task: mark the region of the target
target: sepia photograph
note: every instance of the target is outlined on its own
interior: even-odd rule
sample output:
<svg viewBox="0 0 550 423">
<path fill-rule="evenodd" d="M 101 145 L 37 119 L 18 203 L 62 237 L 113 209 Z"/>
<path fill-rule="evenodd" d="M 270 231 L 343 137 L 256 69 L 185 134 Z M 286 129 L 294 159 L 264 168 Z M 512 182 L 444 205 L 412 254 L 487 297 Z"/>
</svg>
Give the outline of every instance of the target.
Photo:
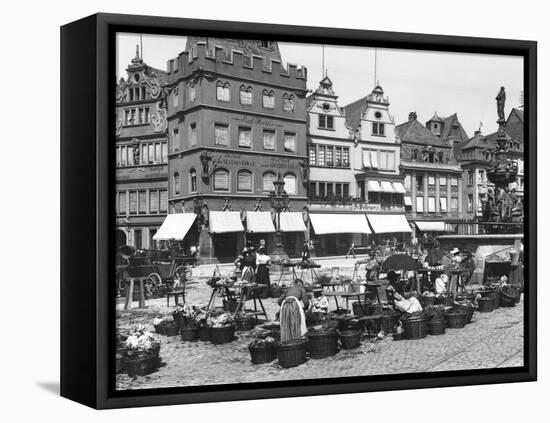
<svg viewBox="0 0 550 423">
<path fill-rule="evenodd" d="M 115 34 L 116 78 L 112 83 L 115 116 L 109 153 L 115 173 L 112 218 L 115 244 L 112 287 L 116 341 L 115 391 L 122 391 L 392 375 L 402 375 L 524 367 L 525 344 L 524 287 L 529 284 L 524 267 L 525 162 L 524 155 L 524 56 L 277 41 L 119 32 Z"/>
</svg>

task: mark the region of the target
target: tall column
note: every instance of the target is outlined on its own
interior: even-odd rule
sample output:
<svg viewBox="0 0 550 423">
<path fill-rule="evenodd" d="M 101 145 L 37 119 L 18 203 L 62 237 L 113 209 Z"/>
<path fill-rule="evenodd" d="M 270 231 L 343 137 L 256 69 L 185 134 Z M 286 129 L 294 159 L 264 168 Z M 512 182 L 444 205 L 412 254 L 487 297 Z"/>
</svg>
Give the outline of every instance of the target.
<svg viewBox="0 0 550 423">
<path fill-rule="evenodd" d="M 427 213 L 428 211 L 428 173 L 424 173 L 423 185 L 424 193 L 424 213 Z"/>
<path fill-rule="evenodd" d="M 411 193 L 412 211 L 412 215 L 414 219 L 416 216 L 417 211 L 416 206 L 416 172 L 412 170 L 411 175 L 411 182 L 410 180 L 411 186 Z"/>
</svg>

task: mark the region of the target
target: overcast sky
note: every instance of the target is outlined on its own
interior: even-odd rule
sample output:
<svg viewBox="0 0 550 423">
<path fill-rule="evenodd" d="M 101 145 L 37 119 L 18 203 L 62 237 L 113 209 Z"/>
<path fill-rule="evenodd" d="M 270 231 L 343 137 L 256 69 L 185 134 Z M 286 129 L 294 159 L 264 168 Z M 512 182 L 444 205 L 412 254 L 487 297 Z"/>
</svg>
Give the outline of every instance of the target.
<svg viewBox="0 0 550 423">
<path fill-rule="evenodd" d="M 377 49 L 377 79 L 390 100 L 390 112 L 395 118 L 396 124 L 406 122 L 409 111 L 417 111 L 419 121 L 425 123 L 436 110 L 439 116 L 444 117 L 456 112 L 469 137 L 483 121 L 482 132 L 486 134 L 497 130 L 496 96 L 500 86 L 505 86 L 507 94 L 506 116 L 513 107 L 518 107 L 523 83 L 523 61 L 522 57 L 421 51 L 417 50 Z M 325 67 L 338 97 L 339 105 L 343 106 L 371 92 L 374 87 L 374 48 L 333 46 L 325 45 Z M 308 89 L 316 89 L 322 76 L 322 46 L 313 44 L 278 43 L 283 61 L 305 66 L 308 70 Z M 185 49 L 186 37 L 158 35 L 143 35 L 143 59 L 148 65 L 161 69 L 166 69 L 166 61 Z M 126 76 L 125 69 L 135 55 L 136 47 L 140 38 L 139 34 L 117 34 L 117 77 Z"/>
</svg>

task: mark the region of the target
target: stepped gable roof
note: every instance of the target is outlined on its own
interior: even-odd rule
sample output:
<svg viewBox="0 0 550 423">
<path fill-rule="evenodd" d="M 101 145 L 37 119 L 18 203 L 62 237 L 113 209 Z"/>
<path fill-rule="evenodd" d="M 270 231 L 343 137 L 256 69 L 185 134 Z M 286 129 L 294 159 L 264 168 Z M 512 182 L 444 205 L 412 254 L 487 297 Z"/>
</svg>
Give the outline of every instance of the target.
<svg viewBox="0 0 550 423">
<path fill-rule="evenodd" d="M 395 129 L 396 135 L 400 138 L 402 143 L 411 143 L 450 148 L 449 145 L 436 136 L 417 120 L 416 113 L 413 112 L 409 114 L 409 120 L 406 122 L 396 126 Z"/>
<path fill-rule="evenodd" d="M 507 133 L 513 138 L 523 143 L 524 141 L 524 111 L 520 109 L 513 108 L 510 113 L 506 122 L 505 128 Z"/>
<path fill-rule="evenodd" d="M 367 96 L 365 96 L 356 101 L 345 106 L 343 108 L 346 119 L 346 124 L 350 129 L 355 130 L 360 126 L 361 122 L 361 118 L 367 106 Z"/>
<path fill-rule="evenodd" d="M 441 132 L 441 140 L 447 141 L 452 135 L 457 142 L 463 142 L 468 141 L 469 137 L 459 121 L 456 113 L 455 113 L 443 119 L 443 129 Z"/>
<path fill-rule="evenodd" d="M 273 59 L 282 62 L 280 51 L 276 41 L 270 41 L 270 48 L 262 47 L 262 40 L 253 40 L 237 39 L 188 36 L 185 50 L 189 51 L 199 42 L 203 42 L 207 44 L 207 47 L 210 52 L 215 46 L 223 47 L 224 55 L 228 60 L 231 54 L 231 50 L 237 50 L 243 52 L 244 55 L 248 56 L 255 55 L 263 57 L 264 59 Z"/>
</svg>

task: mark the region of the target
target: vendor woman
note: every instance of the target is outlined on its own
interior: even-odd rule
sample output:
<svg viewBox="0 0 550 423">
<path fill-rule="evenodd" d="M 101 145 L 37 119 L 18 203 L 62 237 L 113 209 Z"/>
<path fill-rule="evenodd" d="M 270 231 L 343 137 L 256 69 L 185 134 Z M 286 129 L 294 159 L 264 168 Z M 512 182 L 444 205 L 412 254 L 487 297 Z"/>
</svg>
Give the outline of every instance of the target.
<svg viewBox="0 0 550 423">
<path fill-rule="evenodd" d="M 260 247 L 257 255 L 256 256 L 257 273 L 256 274 L 256 283 L 263 285 L 270 285 L 270 281 L 269 268 L 271 263 L 270 256 L 266 254 L 266 251 L 264 247 Z"/>
<path fill-rule="evenodd" d="M 298 340 L 307 333 L 305 312 L 309 307 L 309 298 L 303 286 L 302 280 L 296 278 L 294 285 L 289 287 L 285 293 L 279 298 L 278 303 L 281 307 L 280 312 L 280 331 L 282 343 L 294 340 Z"/>
</svg>

